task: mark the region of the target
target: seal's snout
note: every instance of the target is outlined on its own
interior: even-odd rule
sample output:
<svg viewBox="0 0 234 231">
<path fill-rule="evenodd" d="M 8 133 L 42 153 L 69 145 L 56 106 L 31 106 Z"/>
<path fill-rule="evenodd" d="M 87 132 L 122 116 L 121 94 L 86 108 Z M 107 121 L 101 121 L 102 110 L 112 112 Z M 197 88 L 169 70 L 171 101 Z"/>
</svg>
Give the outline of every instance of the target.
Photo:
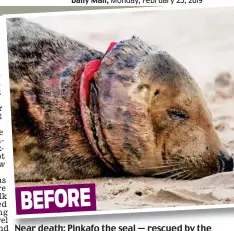
<svg viewBox="0 0 234 231">
<path fill-rule="evenodd" d="M 228 172 L 233 171 L 234 164 L 233 159 L 232 157 L 226 154 L 222 151 L 220 151 L 219 154 L 220 170 L 220 172 Z"/>
</svg>

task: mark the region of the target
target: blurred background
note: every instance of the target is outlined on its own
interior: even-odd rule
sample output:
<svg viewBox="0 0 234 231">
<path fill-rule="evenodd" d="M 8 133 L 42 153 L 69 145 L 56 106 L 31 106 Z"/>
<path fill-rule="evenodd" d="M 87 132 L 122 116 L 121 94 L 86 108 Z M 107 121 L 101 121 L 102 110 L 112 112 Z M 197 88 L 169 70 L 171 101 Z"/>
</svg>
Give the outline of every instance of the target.
<svg viewBox="0 0 234 231">
<path fill-rule="evenodd" d="M 168 10 L 137 12 L 125 12 L 79 15 L 43 16 L 29 19 L 48 28 L 63 34 L 69 37 L 89 45 L 104 52 L 111 41 L 116 41 L 130 38 L 131 36 L 135 35 L 147 42 L 158 46 L 167 51 L 185 66 L 197 81 L 202 88 L 210 80 L 214 79 L 222 71 L 233 73 L 234 69 L 233 61 L 234 59 L 234 7 L 226 8 L 195 9 L 187 10 Z"/>
</svg>

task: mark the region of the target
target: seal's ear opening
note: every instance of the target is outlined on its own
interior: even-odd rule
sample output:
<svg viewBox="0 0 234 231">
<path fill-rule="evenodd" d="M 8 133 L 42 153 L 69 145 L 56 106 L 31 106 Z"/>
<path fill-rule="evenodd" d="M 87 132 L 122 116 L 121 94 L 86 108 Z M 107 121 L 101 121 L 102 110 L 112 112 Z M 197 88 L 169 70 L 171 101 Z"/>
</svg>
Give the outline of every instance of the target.
<svg viewBox="0 0 234 231">
<path fill-rule="evenodd" d="M 154 97 L 155 96 L 159 95 L 160 91 L 159 89 L 156 89 L 154 93 Z"/>
</svg>

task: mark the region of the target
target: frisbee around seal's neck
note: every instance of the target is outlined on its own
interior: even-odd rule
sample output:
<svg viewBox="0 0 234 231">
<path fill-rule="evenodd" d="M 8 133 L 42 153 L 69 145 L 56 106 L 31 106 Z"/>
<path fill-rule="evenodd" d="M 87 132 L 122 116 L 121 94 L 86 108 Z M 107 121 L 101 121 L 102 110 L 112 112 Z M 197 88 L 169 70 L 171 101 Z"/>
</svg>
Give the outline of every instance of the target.
<svg viewBox="0 0 234 231">
<path fill-rule="evenodd" d="M 103 58 L 101 66 L 94 81 L 98 91 L 97 97 L 99 110 L 100 119 L 102 127 L 102 131 L 109 148 L 119 163 L 124 165 L 124 171 L 129 172 L 136 174 L 139 172 L 139 162 L 142 162 L 143 166 L 145 160 L 150 161 L 155 158 L 155 140 L 151 120 L 148 111 L 148 104 L 144 94 L 139 92 L 139 87 L 143 83 L 139 73 L 141 64 L 145 60 L 152 54 L 156 53 L 159 50 L 155 47 L 149 46 L 140 39 L 133 37 L 132 39 L 120 42 Z M 131 167 L 126 165 L 131 161 Z M 142 159 L 144 154 L 144 160 Z"/>
<path fill-rule="evenodd" d="M 90 85 L 100 67 L 102 62 L 101 60 L 93 60 L 85 65 L 83 72 L 81 75 L 79 94 L 81 114 L 81 116 L 83 123 L 85 132 L 90 144 L 92 147 L 94 152 L 105 165 L 110 169 L 115 172 L 119 172 L 120 170 L 119 166 L 117 166 L 116 162 L 113 157 L 111 153 L 104 147 L 106 144 L 104 139 L 102 136 L 98 113 L 98 106 L 96 100 L 97 95 L 96 94 L 96 90 Z M 105 54 L 108 54 L 111 50 L 116 44 L 115 42 L 111 42 Z M 92 88 L 92 95 L 90 89 Z"/>
</svg>

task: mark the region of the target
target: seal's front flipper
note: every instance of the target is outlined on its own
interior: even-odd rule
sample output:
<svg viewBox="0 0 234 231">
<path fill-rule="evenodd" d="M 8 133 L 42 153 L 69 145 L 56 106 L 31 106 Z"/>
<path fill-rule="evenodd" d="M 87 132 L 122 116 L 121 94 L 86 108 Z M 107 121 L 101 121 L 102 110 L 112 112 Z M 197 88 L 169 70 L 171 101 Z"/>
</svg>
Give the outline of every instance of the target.
<svg viewBox="0 0 234 231">
<path fill-rule="evenodd" d="M 21 114 L 24 118 L 23 117 L 25 123 L 30 129 L 32 133 L 39 132 L 39 130 L 43 129 L 45 122 L 44 115 L 45 117 L 44 109 L 40 103 L 36 89 L 29 89 L 22 92 L 21 103 L 22 110 L 23 109 Z"/>
</svg>

